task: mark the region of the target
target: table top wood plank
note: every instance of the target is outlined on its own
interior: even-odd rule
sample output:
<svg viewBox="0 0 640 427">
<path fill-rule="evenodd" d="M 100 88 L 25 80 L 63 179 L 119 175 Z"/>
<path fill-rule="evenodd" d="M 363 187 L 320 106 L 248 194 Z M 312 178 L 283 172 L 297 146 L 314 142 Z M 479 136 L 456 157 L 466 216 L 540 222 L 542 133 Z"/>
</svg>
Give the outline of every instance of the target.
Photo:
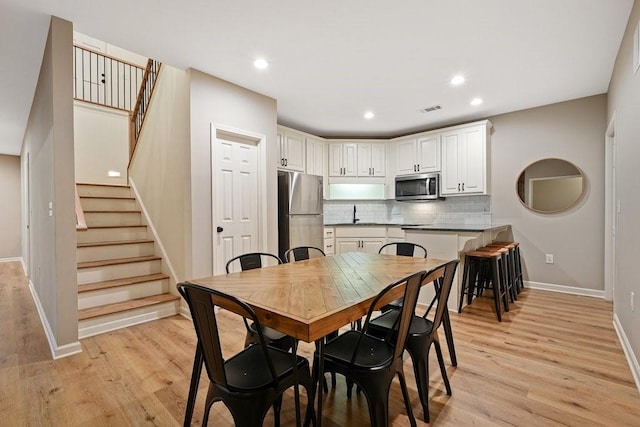
<svg viewBox="0 0 640 427">
<path fill-rule="evenodd" d="M 255 311 L 262 324 L 307 342 L 311 342 L 365 315 L 373 299 L 387 285 L 410 274 L 423 270 L 428 271 L 444 265 L 447 261 L 431 258 L 417 258 L 353 252 L 314 258 L 308 260 L 217 276 L 201 278 L 190 281 L 234 296 L 249 304 Z M 397 289 L 380 303 L 387 303 L 402 296 L 402 289 Z"/>
</svg>

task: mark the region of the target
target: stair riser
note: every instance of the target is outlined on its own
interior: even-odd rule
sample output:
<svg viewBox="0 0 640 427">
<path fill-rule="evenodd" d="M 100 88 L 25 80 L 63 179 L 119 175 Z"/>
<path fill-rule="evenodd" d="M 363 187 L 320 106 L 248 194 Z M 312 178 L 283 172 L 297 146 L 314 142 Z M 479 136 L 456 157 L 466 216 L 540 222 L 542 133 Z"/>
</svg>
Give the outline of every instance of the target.
<svg viewBox="0 0 640 427">
<path fill-rule="evenodd" d="M 147 239 L 147 231 L 146 227 L 132 227 L 130 228 L 118 228 L 96 229 L 89 229 L 85 231 L 77 232 L 77 241 L 81 243 L 91 243 L 109 241 L 144 240 L 142 239 Z"/>
<path fill-rule="evenodd" d="M 78 269 L 77 274 L 77 284 L 83 284 L 104 281 L 151 274 L 160 272 L 161 264 L 158 259 L 153 261 L 148 261 L 97 267 Z"/>
<path fill-rule="evenodd" d="M 134 199 L 103 199 L 85 198 L 81 198 L 81 203 L 83 210 L 90 211 L 92 210 L 97 211 L 99 210 L 106 211 L 112 210 L 117 211 L 135 211 L 139 210 Z"/>
<path fill-rule="evenodd" d="M 78 294 L 78 309 L 84 309 L 114 303 L 122 302 L 134 299 L 165 293 L 169 291 L 169 283 L 168 279 L 164 279 L 130 285 L 92 291 L 84 292 Z"/>
<path fill-rule="evenodd" d="M 113 197 L 131 197 L 131 192 L 128 187 L 108 186 L 86 185 L 77 185 L 77 189 L 79 197 L 88 196 Z"/>
<path fill-rule="evenodd" d="M 86 223 L 89 228 L 103 226 L 130 226 L 141 225 L 141 214 L 138 212 L 98 212 L 100 213 L 85 212 Z"/>
<path fill-rule="evenodd" d="M 178 300 L 122 312 L 80 321 L 78 325 L 79 327 L 79 337 L 80 339 L 122 328 L 174 315 L 179 312 L 179 300 Z"/>
<path fill-rule="evenodd" d="M 77 249 L 77 262 L 84 262 L 104 260 L 154 255 L 154 242 L 149 242 L 147 243 L 126 244 L 102 246 L 88 247 L 82 247 Z"/>
</svg>

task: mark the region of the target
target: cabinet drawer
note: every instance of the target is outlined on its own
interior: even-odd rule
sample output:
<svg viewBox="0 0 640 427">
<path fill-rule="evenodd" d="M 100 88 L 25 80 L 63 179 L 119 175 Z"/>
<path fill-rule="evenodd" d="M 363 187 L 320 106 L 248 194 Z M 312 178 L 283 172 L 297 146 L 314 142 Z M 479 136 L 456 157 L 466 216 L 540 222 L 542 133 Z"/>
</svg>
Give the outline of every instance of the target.
<svg viewBox="0 0 640 427">
<path fill-rule="evenodd" d="M 335 237 L 358 238 L 386 238 L 386 227 L 357 226 L 353 227 L 348 226 L 346 227 L 337 227 L 335 231 Z"/>
<path fill-rule="evenodd" d="M 325 239 L 324 242 L 324 251 L 326 255 L 334 254 L 335 252 L 335 245 L 334 240 L 335 239 L 331 238 L 329 239 Z"/>
<path fill-rule="evenodd" d="M 325 227 L 324 230 L 324 238 L 327 239 L 329 238 L 332 239 L 335 237 L 335 231 L 333 227 Z"/>
</svg>

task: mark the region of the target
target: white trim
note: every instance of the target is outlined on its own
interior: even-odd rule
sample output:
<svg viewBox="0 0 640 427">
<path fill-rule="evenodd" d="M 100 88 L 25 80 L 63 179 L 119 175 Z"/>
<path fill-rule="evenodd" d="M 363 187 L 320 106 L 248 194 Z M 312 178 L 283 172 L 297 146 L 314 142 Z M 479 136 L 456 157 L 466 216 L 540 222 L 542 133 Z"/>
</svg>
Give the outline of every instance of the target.
<svg viewBox="0 0 640 427">
<path fill-rule="evenodd" d="M 528 281 L 524 281 L 524 286 L 528 288 L 535 289 L 544 290 L 562 293 L 600 298 L 604 298 L 604 290 L 597 290 L 573 287 L 561 285 L 538 282 Z"/>
<path fill-rule="evenodd" d="M 21 262 L 24 270 L 24 262 L 22 258 L 23 257 L 12 257 L 10 258 L 0 258 L 0 263 L 17 262 Z"/>
<path fill-rule="evenodd" d="M 632 349 L 624 330 L 621 325 L 618 316 L 614 312 L 614 317 L 613 324 L 626 357 L 632 374 L 637 387 L 640 393 L 640 364 L 637 358 Z"/>
<path fill-rule="evenodd" d="M 162 256 L 162 261 L 166 264 L 174 286 L 179 282 L 178 277 L 162 242 L 157 231 L 141 198 L 133 179 L 129 176 L 129 184 L 134 193 L 137 202 L 141 209 L 144 219 L 152 234 L 155 242 L 157 244 Z M 172 288 L 175 290 L 170 284 L 169 289 L 169 293 L 176 294 L 172 292 Z"/>
<path fill-rule="evenodd" d="M 615 206 L 617 197 L 616 170 L 616 159 L 617 155 L 616 150 L 616 111 L 613 112 L 605 133 L 605 204 L 604 208 L 605 223 L 604 246 L 604 298 L 609 301 L 613 301 L 616 278 L 616 252 L 615 250 L 616 242 L 617 215 Z"/>
<path fill-rule="evenodd" d="M 176 309 L 174 301 L 169 301 L 160 305 L 148 307 L 153 311 L 144 312 L 145 307 L 139 308 L 143 312 L 122 318 L 118 318 L 110 321 L 103 317 L 98 324 L 83 326 L 81 321 L 79 327 L 79 337 L 82 339 L 135 325 L 152 321 L 171 316 L 176 315 Z M 119 313 L 113 313 L 116 315 Z"/>
<path fill-rule="evenodd" d="M 82 352 L 81 345 L 79 341 L 61 346 L 58 346 L 54 335 L 46 316 L 43 308 L 33 284 L 31 280 L 29 280 L 29 288 L 46 336 L 50 349 L 51 354 L 53 359 L 57 359 L 73 355 Z"/>
</svg>

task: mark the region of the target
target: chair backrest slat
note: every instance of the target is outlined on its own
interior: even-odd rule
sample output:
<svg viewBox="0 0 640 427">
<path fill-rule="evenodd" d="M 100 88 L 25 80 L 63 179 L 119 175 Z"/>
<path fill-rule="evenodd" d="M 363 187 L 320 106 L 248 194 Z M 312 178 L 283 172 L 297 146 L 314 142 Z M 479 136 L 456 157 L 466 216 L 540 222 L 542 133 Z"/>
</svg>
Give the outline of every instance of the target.
<svg viewBox="0 0 640 427">
<path fill-rule="evenodd" d="M 440 327 L 447 304 L 457 267 L 459 263 L 459 260 L 454 260 L 448 262 L 445 266 L 444 276 L 438 280 L 439 284 L 437 292 L 437 306 L 433 321 L 433 326 L 434 330 Z"/>
<path fill-rule="evenodd" d="M 231 259 L 226 263 L 225 268 L 227 274 L 231 272 L 231 268 L 233 263 L 237 261 L 240 265 L 241 270 L 244 271 L 250 270 L 258 268 L 262 268 L 263 264 L 263 259 L 270 259 L 274 260 L 278 264 L 282 264 L 282 260 L 275 255 L 269 253 L 261 252 L 254 252 L 252 253 L 248 253 L 237 256 Z"/>
<path fill-rule="evenodd" d="M 318 256 L 326 256 L 324 251 L 318 247 L 310 246 L 300 246 L 288 249 L 284 254 L 284 262 L 291 262 L 309 259 L 314 252 Z"/>
<path fill-rule="evenodd" d="M 404 242 L 392 242 L 384 245 L 380 248 L 378 253 L 383 253 L 385 249 L 395 247 L 395 255 L 403 256 L 416 257 L 422 256 L 427 259 L 427 250 L 423 246 L 416 243 Z M 416 248 L 418 252 L 416 255 Z"/>
</svg>

